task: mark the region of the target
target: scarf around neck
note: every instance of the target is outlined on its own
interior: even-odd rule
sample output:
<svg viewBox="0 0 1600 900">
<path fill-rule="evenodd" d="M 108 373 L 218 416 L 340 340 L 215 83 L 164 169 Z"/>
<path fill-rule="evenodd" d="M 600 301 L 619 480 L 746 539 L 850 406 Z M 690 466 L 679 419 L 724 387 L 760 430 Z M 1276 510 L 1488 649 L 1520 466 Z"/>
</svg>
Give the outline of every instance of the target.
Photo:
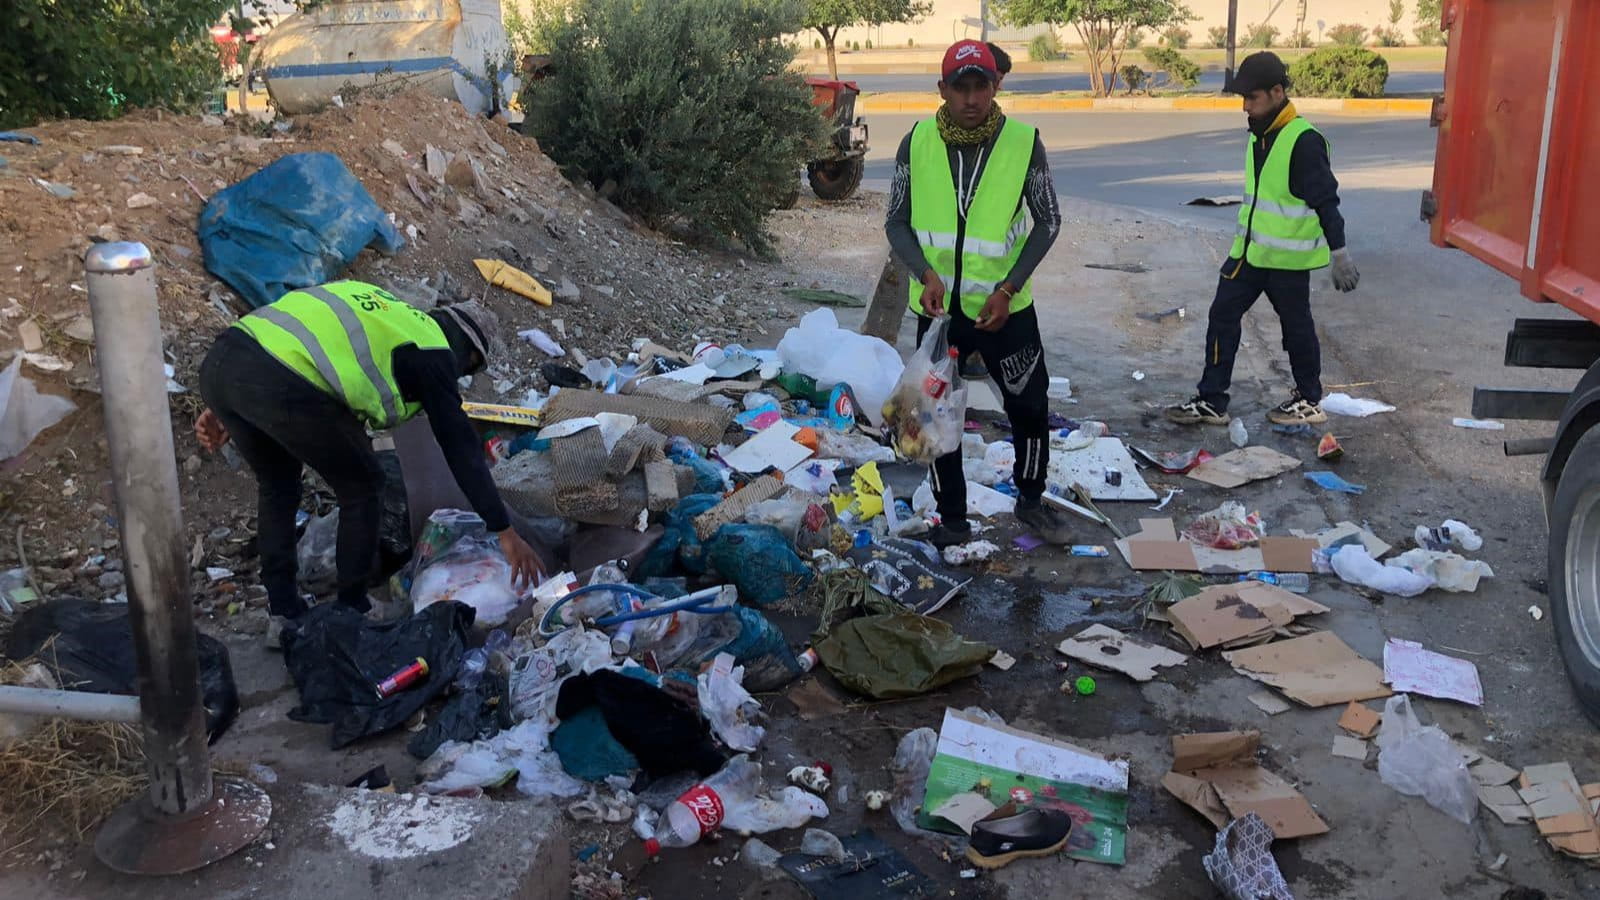
<svg viewBox="0 0 1600 900">
<path fill-rule="evenodd" d="M 985 120 L 975 128 L 968 129 L 959 125 L 949 110 L 948 104 L 942 105 L 937 112 L 936 120 L 941 139 L 948 145 L 968 146 L 984 144 L 994 137 L 1001 124 L 1001 110 L 998 103 L 993 103 Z"/>
</svg>

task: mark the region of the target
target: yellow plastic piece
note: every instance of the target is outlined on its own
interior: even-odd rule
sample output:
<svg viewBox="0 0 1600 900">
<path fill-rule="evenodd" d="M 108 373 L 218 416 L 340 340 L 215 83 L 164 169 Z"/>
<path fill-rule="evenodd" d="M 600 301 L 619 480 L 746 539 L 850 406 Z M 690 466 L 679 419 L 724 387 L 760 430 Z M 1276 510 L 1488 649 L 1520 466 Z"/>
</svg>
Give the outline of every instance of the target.
<svg viewBox="0 0 1600 900">
<path fill-rule="evenodd" d="M 479 258 L 473 261 L 482 276 L 490 284 L 516 293 L 545 306 L 553 306 L 553 296 L 551 291 L 530 275 L 502 261 Z"/>
</svg>

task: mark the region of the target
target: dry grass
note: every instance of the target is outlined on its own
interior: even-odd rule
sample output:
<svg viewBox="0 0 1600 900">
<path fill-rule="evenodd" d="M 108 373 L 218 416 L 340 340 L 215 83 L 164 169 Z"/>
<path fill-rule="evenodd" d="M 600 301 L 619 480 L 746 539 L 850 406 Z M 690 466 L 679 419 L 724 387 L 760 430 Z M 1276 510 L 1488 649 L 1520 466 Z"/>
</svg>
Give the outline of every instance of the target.
<svg viewBox="0 0 1600 900">
<path fill-rule="evenodd" d="M 0 852 L 9 854 L 43 838 L 81 842 L 110 812 L 142 791 L 147 783 L 139 727 L 125 723 L 46 719 L 28 734 L 0 744 Z M 0 684 L 36 683 L 38 669 L 14 662 L 0 668 Z"/>
</svg>

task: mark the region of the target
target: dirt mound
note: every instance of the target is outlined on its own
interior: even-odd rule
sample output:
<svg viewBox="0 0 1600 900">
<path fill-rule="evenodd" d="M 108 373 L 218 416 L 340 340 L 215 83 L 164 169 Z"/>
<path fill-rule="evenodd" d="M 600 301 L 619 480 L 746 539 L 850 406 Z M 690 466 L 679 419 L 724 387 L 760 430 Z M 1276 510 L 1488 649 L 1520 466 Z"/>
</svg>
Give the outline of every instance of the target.
<svg viewBox="0 0 1600 900">
<path fill-rule="evenodd" d="M 773 345 L 784 322 L 796 317 L 779 291 L 792 276 L 780 268 L 728 254 L 700 251 L 644 228 L 590 190 L 569 184 L 533 141 L 497 122 L 475 119 L 454 103 L 423 95 L 362 100 L 271 125 L 144 111 L 113 122 L 53 121 L 28 130 L 40 144 L 0 143 L 0 358 L 23 344 L 18 328 L 30 320 L 40 328 L 46 353 L 71 366 L 56 373 L 23 366 L 44 390 L 71 395 L 81 409 L 1 468 L 0 513 L 7 538 L 1 560 L 22 546 L 47 589 L 73 585 L 88 595 L 108 596 L 119 590 L 114 519 L 90 343 L 82 256 L 95 240 L 142 240 L 155 254 L 167 346 L 179 383 L 194 387 L 194 372 L 212 338 L 248 306 L 204 268 L 194 228 L 206 198 L 285 154 L 316 151 L 337 153 L 406 236 L 407 246 L 393 258 L 365 251 L 346 275 L 384 285 L 424 306 L 444 295 L 482 297 L 515 329 L 541 327 L 578 355 L 624 357 L 637 337 L 685 348 L 700 338 Z M 249 553 L 255 500 L 248 476 L 200 453 L 188 431 L 200 402 L 193 392 L 174 395 L 174 420 L 190 534 L 202 536 L 196 562 L 236 568 Z M 535 371 L 547 356 L 513 339 L 512 358 L 467 392 L 474 399 L 515 403 L 529 387 L 543 386 Z M 485 284 L 470 263 L 474 257 L 501 258 L 537 276 L 558 294 L 555 306 L 547 309 Z M 217 609 L 231 599 L 232 582 L 223 580 Z"/>
</svg>

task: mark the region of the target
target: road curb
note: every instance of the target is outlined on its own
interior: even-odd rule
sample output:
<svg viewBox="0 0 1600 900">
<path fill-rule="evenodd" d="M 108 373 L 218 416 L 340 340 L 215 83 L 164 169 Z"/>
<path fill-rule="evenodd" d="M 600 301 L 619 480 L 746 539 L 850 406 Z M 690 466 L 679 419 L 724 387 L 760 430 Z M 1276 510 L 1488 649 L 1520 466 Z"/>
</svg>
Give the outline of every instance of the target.
<svg viewBox="0 0 1600 900">
<path fill-rule="evenodd" d="M 1240 111 L 1240 99 L 1232 97 L 1119 97 L 1105 98 L 1042 96 L 1011 94 L 1002 98 L 1003 108 L 1018 112 L 1104 111 Z M 1425 98 L 1348 99 L 1294 98 L 1297 109 L 1312 112 L 1328 112 L 1357 115 L 1426 116 L 1431 110 L 1433 100 Z M 940 107 L 940 99 L 930 94 L 893 92 L 861 95 L 857 109 L 866 113 L 933 113 Z"/>
</svg>

